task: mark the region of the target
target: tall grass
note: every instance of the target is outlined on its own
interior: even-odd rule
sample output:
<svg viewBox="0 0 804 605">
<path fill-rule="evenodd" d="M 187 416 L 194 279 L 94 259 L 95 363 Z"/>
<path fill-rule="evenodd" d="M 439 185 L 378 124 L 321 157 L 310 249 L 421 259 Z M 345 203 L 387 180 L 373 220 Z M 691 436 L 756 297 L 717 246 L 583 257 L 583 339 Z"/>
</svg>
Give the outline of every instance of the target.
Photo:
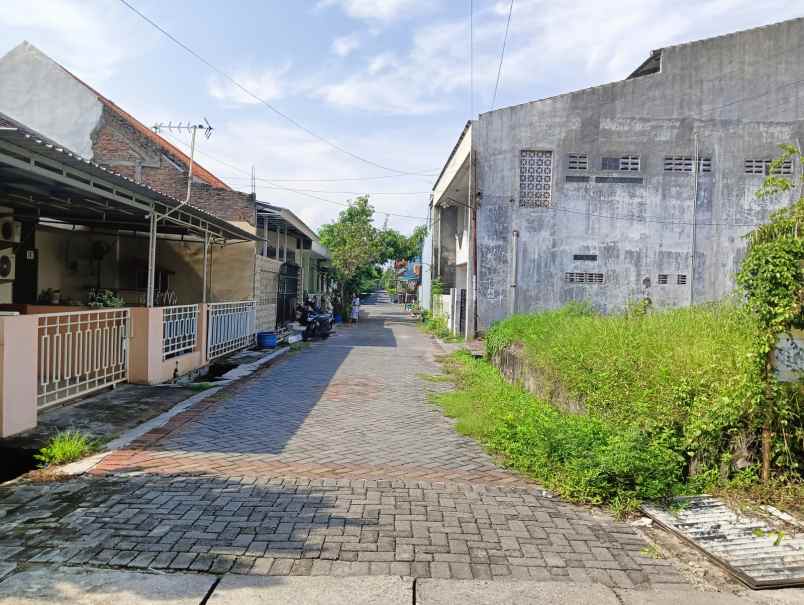
<svg viewBox="0 0 804 605">
<path fill-rule="evenodd" d="M 750 428 L 753 413 L 763 396 L 761 360 L 755 353 L 756 324 L 743 308 L 726 302 L 637 315 L 599 316 L 578 305 L 540 314 L 515 316 L 494 326 L 490 331 L 487 342 L 488 353 L 492 354 L 515 341 L 523 342 L 530 363 L 541 369 L 547 380 L 552 380 L 584 402 L 589 414 L 604 421 L 645 431 L 670 430 L 681 439 L 697 466 L 719 464 L 731 441 Z"/>
<path fill-rule="evenodd" d="M 660 498 L 688 490 L 697 490 L 751 473 L 759 405 L 763 398 L 762 360 L 755 350 L 756 325 L 749 314 L 737 305 L 722 303 L 658 312 L 634 312 L 616 316 L 602 316 L 579 304 L 539 314 L 514 316 L 493 326 L 487 336 L 487 352 L 490 357 L 513 343 L 521 343 L 527 359 L 545 385 L 544 393 L 561 392 L 584 404 L 586 414 L 568 414 L 518 388 L 507 384 L 491 364 L 457 356 L 449 366 L 459 388 L 455 393 L 440 395 L 437 401 L 458 418 L 458 428 L 483 440 L 489 447 L 504 454 L 513 465 L 536 476 L 557 491 L 578 501 L 619 503 Z"/>
</svg>

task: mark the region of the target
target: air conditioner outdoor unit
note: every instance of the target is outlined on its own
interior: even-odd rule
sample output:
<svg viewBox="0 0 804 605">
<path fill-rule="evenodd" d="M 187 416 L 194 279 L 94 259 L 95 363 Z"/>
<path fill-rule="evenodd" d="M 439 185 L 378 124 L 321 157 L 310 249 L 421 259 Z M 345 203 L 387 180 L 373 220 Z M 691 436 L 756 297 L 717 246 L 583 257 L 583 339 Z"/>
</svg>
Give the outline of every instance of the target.
<svg viewBox="0 0 804 605">
<path fill-rule="evenodd" d="M 0 250 L 0 281 L 13 281 L 15 278 L 15 256 L 11 248 L 8 248 Z"/>
<path fill-rule="evenodd" d="M 19 243 L 21 240 L 21 223 L 10 217 L 3 218 L 0 218 L 0 241 L 6 242 Z"/>
</svg>

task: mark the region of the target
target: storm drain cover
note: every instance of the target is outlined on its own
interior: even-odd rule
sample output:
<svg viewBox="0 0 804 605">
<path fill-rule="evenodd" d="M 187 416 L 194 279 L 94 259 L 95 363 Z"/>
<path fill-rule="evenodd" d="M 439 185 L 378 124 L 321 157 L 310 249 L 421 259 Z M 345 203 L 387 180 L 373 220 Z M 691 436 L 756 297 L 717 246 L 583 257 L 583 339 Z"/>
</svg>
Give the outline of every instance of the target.
<svg viewBox="0 0 804 605">
<path fill-rule="evenodd" d="M 719 499 L 707 496 L 695 496 L 676 499 L 668 509 L 646 504 L 642 507 L 644 512 L 662 527 L 677 534 L 734 575 L 752 589 L 804 586 L 804 534 L 800 531 L 796 535 L 794 527 L 778 527 L 766 520 L 734 511 Z"/>
</svg>

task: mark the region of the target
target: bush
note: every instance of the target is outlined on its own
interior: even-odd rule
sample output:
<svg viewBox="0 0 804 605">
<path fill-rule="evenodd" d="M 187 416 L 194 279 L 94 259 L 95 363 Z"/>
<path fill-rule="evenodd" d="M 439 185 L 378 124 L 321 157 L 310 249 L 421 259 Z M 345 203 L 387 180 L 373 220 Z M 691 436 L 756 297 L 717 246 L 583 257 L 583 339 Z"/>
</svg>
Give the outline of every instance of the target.
<svg viewBox="0 0 804 605">
<path fill-rule="evenodd" d="M 591 415 L 574 415 L 563 412 L 540 400 L 518 387 L 508 384 L 496 369 L 486 361 L 473 359 L 468 353 L 457 353 L 448 364 L 450 373 L 457 382 L 458 390 L 436 395 L 434 400 L 443 407 L 447 415 L 457 418 L 457 429 L 461 432 L 478 438 L 492 451 L 503 454 L 511 466 L 536 478 L 550 489 L 572 500 L 593 503 L 609 502 L 615 499 L 633 503 L 646 499 L 657 499 L 670 495 L 681 478 L 684 459 L 671 448 L 666 434 L 650 436 L 634 428 L 618 429 Z"/>
<path fill-rule="evenodd" d="M 685 456 L 693 473 L 722 464 L 724 455 L 730 455 L 736 441 L 750 436 L 756 428 L 754 411 L 763 398 L 762 361 L 755 348 L 756 322 L 744 308 L 727 302 L 645 314 L 641 316 L 627 315 L 604 317 L 575 306 L 536 315 L 515 316 L 492 327 L 487 338 L 487 352 L 492 355 L 516 340 L 523 343 L 530 363 L 539 368 L 546 377 L 585 403 L 590 415 L 607 423 L 630 427 L 651 434 L 666 433 L 676 439 L 675 449 Z"/>
<path fill-rule="evenodd" d="M 75 461 L 92 453 L 97 449 L 98 444 L 88 436 L 76 430 L 67 430 L 59 432 L 50 438 L 47 445 L 41 448 L 34 457 L 39 463 L 39 467 L 43 468 L 52 465 L 60 465 Z"/>
<path fill-rule="evenodd" d="M 763 399 L 762 357 L 756 350 L 756 321 L 747 309 L 727 302 L 658 312 L 647 309 L 616 316 L 598 316 L 588 306 L 575 304 L 545 313 L 514 316 L 491 327 L 486 338 L 488 358 L 514 343 L 522 343 L 524 353 L 545 385 L 544 393 L 561 392 L 584 404 L 587 413 L 576 415 L 564 412 L 505 381 L 491 363 L 460 357 L 450 365 L 460 390 L 437 397 L 447 412 L 458 417 L 458 428 L 483 440 L 489 448 L 504 454 L 513 466 L 538 478 L 550 488 L 571 499 L 593 503 L 609 502 L 626 509 L 640 500 L 660 499 L 681 492 L 705 490 L 754 477 L 761 416 L 757 411 Z M 786 448 L 775 449 L 775 465 L 793 477 L 804 454 L 801 441 L 802 419 L 798 390 L 777 390 L 798 411 L 787 418 Z"/>
</svg>

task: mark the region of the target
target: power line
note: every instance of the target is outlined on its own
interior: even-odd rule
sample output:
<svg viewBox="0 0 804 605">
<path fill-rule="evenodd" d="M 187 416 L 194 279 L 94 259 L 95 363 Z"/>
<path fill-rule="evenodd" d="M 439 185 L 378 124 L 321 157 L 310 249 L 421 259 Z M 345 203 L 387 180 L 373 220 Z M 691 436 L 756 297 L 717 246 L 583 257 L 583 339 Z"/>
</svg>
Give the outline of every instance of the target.
<svg viewBox="0 0 804 605">
<path fill-rule="evenodd" d="M 381 192 L 359 191 L 327 190 L 323 190 L 296 188 L 297 191 L 301 191 L 309 193 L 336 194 L 353 195 L 365 195 L 376 196 L 389 195 L 414 196 L 429 195 L 431 191 Z M 221 176 L 220 179 L 231 180 L 244 180 L 251 177 L 239 176 Z M 275 189 L 282 188 L 271 185 L 259 185 L 258 183 L 257 187 L 263 189 Z M 274 181 L 266 178 L 254 177 L 254 180 L 271 183 Z"/>
<path fill-rule="evenodd" d="M 493 110 L 496 102 L 496 98 L 500 81 L 504 57 L 510 25 L 514 0 L 511 0 L 510 4 L 503 42 L 500 55 L 497 77 L 492 100 L 490 111 Z"/>
<path fill-rule="evenodd" d="M 349 203 L 330 200 L 302 190 L 281 186 L 271 181 L 265 181 L 274 186 L 272 188 L 290 192 L 327 203 L 344 207 L 351 207 Z M 231 163 L 199 151 L 199 154 L 239 172 L 250 175 L 250 173 L 239 167 Z M 408 215 L 386 212 L 378 209 L 380 213 L 400 218 L 419 220 L 427 220 L 426 217 Z M 176 137 L 170 135 L 168 136 L 186 147 L 187 143 Z"/>
<path fill-rule="evenodd" d="M 287 114 L 283 112 L 241 84 L 226 72 L 216 66 L 170 33 L 154 21 L 141 12 L 126 0 L 118 0 L 125 6 L 173 42 L 233 85 L 244 93 L 307 134 L 346 155 L 364 163 L 374 166 L 383 170 L 401 175 L 423 175 L 423 173 L 404 171 L 389 167 L 354 153 L 308 128 Z"/>
</svg>

